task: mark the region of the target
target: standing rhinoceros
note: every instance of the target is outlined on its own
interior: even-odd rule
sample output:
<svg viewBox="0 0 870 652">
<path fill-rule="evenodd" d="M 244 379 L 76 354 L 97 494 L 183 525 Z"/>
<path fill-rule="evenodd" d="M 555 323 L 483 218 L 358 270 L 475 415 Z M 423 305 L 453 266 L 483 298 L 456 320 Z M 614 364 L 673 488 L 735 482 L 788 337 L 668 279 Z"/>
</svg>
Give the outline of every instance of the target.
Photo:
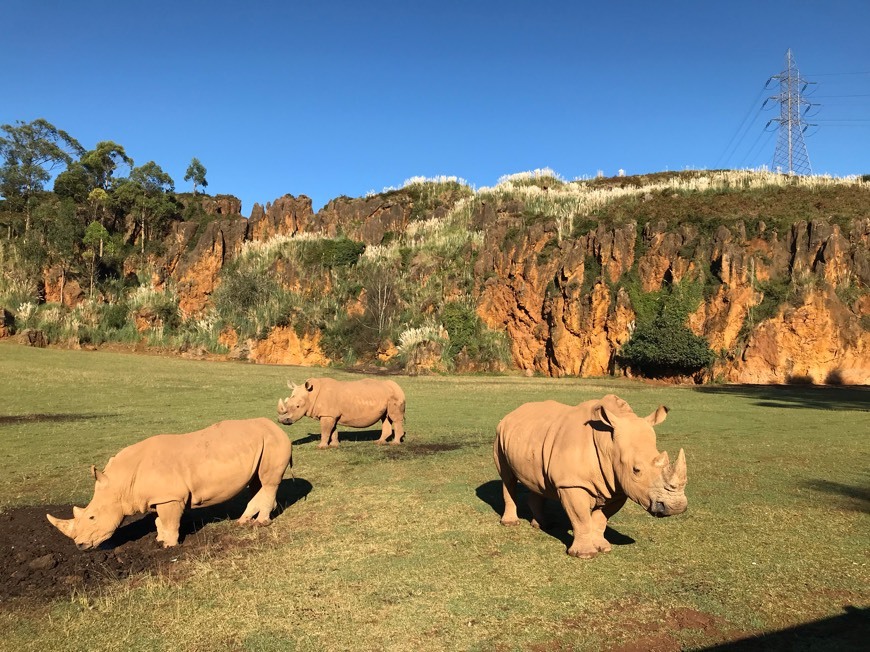
<svg viewBox="0 0 870 652">
<path fill-rule="evenodd" d="M 93 499 L 86 508 L 73 507 L 73 519 L 59 519 L 47 514 L 48 520 L 82 549 L 94 548 L 111 536 L 126 515 L 156 511 L 157 541 L 168 547 L 178 544 L 180 518 L 185 507 L 205 507 L 223 502 L 235 496 L 248 484 L 253 496 L 237 522 L 248 525 L 256 517 L 256 524 L 269 525 L 271 512 L 276 508 L 276 491 L 291 460 L 291 442 L 281 428 L 265 417 L 247 420 L 222 421 L 199 431 L 177 435 L 164 434 L 153 436 L 125 448 L 111 458 L 102 472 L 91 466 L 91 473 L 96 481 Z"/>
<path fill-rule="evenodd" d="M 498 424 L 494 450 L 495 464 L 502 479 L 505 508 L 501 521 L 505 526 L 518 524 L 516 501 L 518 480 L 530 490 L 529 503 L 533 515 L 532 525 L 540 528 L 543 521 L 544 497 L 560 500 L 571 522 L 575 539 L 567 552 L 575 557 L 592 558 L 599 552 L 608 552 L 612 547 L 603 535 L 608 521 L 630 498 L 654 516 L 668 516 L 682 513 L 688 507 L 684 490 L 687 480 L 685 455 L 681 448 L 675 464 L 670 464 L 667 452 L 658 453 L 653 426 L 665 420 L 668 410 L 663 405 L 646 418 L 637 417 L 625 401 L 613 395 L 571 406 L 553 401 L 526 403 L 510 413 Z"/>
<path fill-rule="evenodd" d="M 365 379 L 345 382 L 327 378 L 313 378 L 305 381 L 303 385 L 298 386 L 288 381 L 292 393 L 287 399 L 278 401 L 278 420 L 285 425 L 290 425 L 305 416 L 320 420 L 321 440 L 317 448 L 335 447 L 339 445 L 337 426 L 341 425 L 359 428 L 369 427 L 382 419 L 382 432 L 377 444 L 384 444 L 392 433 L 392 444 L 399 444 L 404 436 L 405 395 L 399 385 L 390 380 Z"/>
</svg>

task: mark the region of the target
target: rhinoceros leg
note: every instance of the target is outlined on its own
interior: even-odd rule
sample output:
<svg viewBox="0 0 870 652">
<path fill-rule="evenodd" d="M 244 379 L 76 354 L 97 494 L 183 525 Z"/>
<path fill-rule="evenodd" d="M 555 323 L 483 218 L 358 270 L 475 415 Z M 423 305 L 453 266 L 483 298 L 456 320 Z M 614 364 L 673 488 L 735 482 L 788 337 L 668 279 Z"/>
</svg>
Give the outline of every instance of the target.
<svg viewBox="0 0 870 652">
<path fill-rule="evenodd" d="M 504 510 L 501 519 L 501 525 L 511 526 L 519 524 L 516 501 L 517 501 L 517 489 L 518 481 L 497 442 L 494 452 L 496 467 L 502 480 L 503 486 Z"/>
<path fill-rule="evenodd" d="M 157 541 L 163 544 L 163 547 L 172 547 L 178 544 L 180 523 L 181 517 L 185 506 L 180 502 L 174 501 L 156 505 L 157 517 L 155 521 L 157 529 Z"/>
<path fill-rule="evenodd" d="M 546 521 L 544 511 L 545 498 L 541 495 L 533 492 L 529 492 L 527 502 L 532 513 L 532 518 L 531 525 L 536 528 L 545 529 L 546 525 Z"/>
<path fill-rule="evenodd" d="M 396 402 L 390 402 L 387 407 L 387 416 L 391 423 L 391 427 L 394 437 L 391 443 L 395 445 L 400 444 L 405 434 L 403 425 L 405 409 L 404 401 L 400 403 Z"/>
<path fill-rule="evenodd" d="M 378 444 L 385 444 L 390 435 L 393 433 L 393 428 L 389 419 L 385 414 L 383 419 L 382 426 L 382 430 L 380 438 L 375 442 Z"/>
<path fill-rule="evenodd" d="M 277 507 L 276 497 L 278 489 L 291 458 L 291 445 L 288 439 L 279 437 L 271 446 L 267 446 L 261 458 L 257 472 L 249 482 L 249 489 L 253 495 L 242 515 L 237 522 L 241 524 L 250 524 L 255 517 L 254 523 L 258 525 L 269 525 L 271 521 L 270 515 Z"/>
<path fill-rule="evenodd" d="M 624 505 L 627 499 L 626 497 L 622 497 L 607 503 L 601 507 L 593 510 L 591 515 L 593 520 L 594 526 L 593 534 L 597 532 L 599 535 L 596 539 L 596 545 L 601 552 L 609 552 L 612 548 L 611 544 L 605 539 L 604 535 L 607 525 L 608 520 Z"/>
<path fill-rule="evenodd" d="M 572 556 L 583 558 L 591 558 L 597 555 L 599 549 L 597 545 L 598 535 L 594 530 L 592 511 L 594 500 L 587 492 L 579 488 L 558 488 L 559 498 L 568 516 L 572 526 L 574 537 L 572 545 L 568 548 L 567 553 Z"/>
<path fill-rule="evenodd" d="M 320 417 L 321 433 L 321 440 L 317 447 L 323 449 L 331 446 L 336 447 L 339 445 L 338 434 L 336 429 L 337 419 L 333 417 Z"/>
</svg>

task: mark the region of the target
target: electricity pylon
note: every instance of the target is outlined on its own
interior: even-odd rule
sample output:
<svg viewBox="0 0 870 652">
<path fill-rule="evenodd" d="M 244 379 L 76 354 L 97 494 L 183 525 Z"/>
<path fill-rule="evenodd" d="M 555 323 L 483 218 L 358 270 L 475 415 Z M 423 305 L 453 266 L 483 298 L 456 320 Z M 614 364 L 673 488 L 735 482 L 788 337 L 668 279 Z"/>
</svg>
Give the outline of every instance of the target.
<svg viewBox="0 0 870 652">
<path fill-rule="evenodd" d="M 780 103 L 780 117 L 768 121 L 766 128 L 775 122 L 780 126 L 773 161 L 773 170 L 786 172 L 791 175 L 813 174 L 803 135 L 810 125 L 803 119 L 810 108 L 815 105 L 804 99 L 801 94 L 811 82 L 802 79 L 789 49 L 786 54 L 786 69 L 768 80 L 765 86 L 766 89 L 774 79 L 779 81 L 779 93 L 766 99 L 764 105 L 771 101 Z"/>
</svg>

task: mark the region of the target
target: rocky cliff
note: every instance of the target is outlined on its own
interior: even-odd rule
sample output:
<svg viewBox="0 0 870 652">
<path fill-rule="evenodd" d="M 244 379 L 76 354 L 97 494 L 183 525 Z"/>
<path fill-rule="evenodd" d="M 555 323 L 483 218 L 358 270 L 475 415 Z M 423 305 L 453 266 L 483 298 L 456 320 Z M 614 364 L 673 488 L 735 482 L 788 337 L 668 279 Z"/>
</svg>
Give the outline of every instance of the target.
<svg viewBox="0 0 870 652">
<path fill-rule="evenodd" d="M 546 187 L 520 192 L 444 193 L 434 200 L 418 192 L 393 192 L 360 199 L 338 198 L 314 214 L 310 198 L 285 195 L 266 207 L 255 205 L 250 219 L 219 216 L 205 225 L 178 223 L 167 240 L 165 257 L 155 262 L 159 282 L 173 281 L 184 315 L 195 315 L 205 309 L 225 267 L 248 242 L 301 234 L 339 235 L 373 246 L 393 241 L 416 222 L 446 218 L 460 203 L 470 214 L 468 228 L 482 233 L 483 243 L 468 264 L 478 314 L 489 328 L 507 333 L 515 367 L 553 376 L 597 376 L 620 372 L 617 355 L 636 327 L 637 310 L 632 299 L 684 281 L 703 288 L 703 299 L 687 320 L 692 332 L 705 338 L 718 357 L 709 378 L 752 383 L 785 382 L 796 380 L 870 384 L 870 199 L 867 183 L 817 188 L 745 185 L 746 189 L 708 183 L 696 191 L 656 179 L 623 179 L 568 192 Z M 273 362 L 324 361 L 317 333 L 291 334 L 285 328 L 252 347 L 254 359 Z M 542 198 L 571 210 L 540 210 Z M 318 285 L 319 279 L 297 278 L 294 283 Z"/>
</svg>

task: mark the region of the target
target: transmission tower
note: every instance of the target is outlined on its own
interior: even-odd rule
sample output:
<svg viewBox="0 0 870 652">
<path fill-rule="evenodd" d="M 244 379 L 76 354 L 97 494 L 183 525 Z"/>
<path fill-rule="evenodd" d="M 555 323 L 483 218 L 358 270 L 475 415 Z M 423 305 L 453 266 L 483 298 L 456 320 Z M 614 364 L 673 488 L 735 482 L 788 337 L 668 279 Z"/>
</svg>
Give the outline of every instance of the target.
<svg viewBox="0 0 870 652">
<path fill-rule="evenodd" d="M 810 83 L 801 78 L 790 49 L 786 52 L 786 69 L 768 80 L 765 89 L 776 79 L 779 83 L 779 93 L 766 99 L 765 103 L 772 101 L 780 104 L 780 117 L 771 119 L 767 124 L 766 129 L 773 123 L 778 123 L 778 138 L 773 160 L 773 170 L 786 172 L 791 175 L 813 174 L 804 139 L 804 133 L 810 125 L 804 119 L 810 108 L 815 105 L 804 99 L 802 95 Z"/>
</svg>

